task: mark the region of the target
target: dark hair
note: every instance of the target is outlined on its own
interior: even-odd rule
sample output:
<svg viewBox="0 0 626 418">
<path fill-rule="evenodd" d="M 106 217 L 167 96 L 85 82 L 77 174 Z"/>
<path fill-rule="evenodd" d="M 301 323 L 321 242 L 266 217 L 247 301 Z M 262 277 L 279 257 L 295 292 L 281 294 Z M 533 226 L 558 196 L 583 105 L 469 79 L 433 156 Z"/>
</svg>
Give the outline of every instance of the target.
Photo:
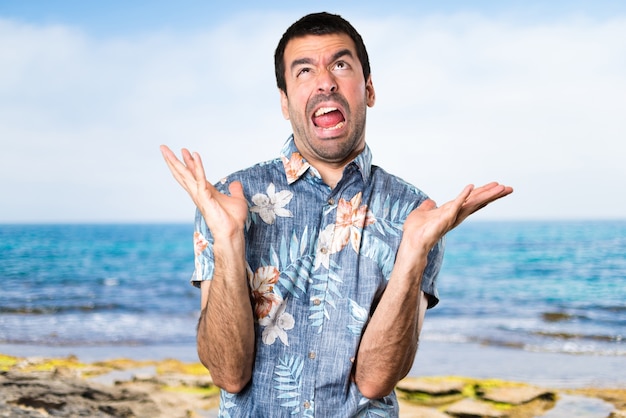
<svg viewBox="0 0 626 418">
<path fill-rule="evenodd" d="M 308 35 L 324 35 L 344 33 L 348 35 L 353 41 L 356 47 L 357 56 L 362 66 L 364 78 L 366 82 L 370 74 L 370 67 L 368 54 L 361 36 L 351 24 L 340 16 L 324 12 L 306 15 L 291 25 L 283 35 L 277 46 L 274 57 L 275 65 L 275 73 L 278 88 L 286 93 L 285 69 L 284 54 L 286 46 L 291 39 Z"/>
</svg>

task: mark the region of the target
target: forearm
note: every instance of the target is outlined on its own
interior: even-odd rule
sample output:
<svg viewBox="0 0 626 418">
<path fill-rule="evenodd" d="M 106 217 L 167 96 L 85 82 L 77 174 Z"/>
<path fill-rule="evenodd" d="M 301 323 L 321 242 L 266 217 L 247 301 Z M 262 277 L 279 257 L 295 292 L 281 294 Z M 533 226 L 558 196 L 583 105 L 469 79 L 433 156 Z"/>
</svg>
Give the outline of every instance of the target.
<svg viewBox="0 0 626 418">
<path fill-rule="evenodd" d="M 213 249 L 215 256 L 215 274 L 206 292 L 203 289 L 203 306 L 200 320 L 198 325 L 197 342 L 198 355 L 203 364 L 208 368 L 216 385 L 232 393 L 239 392 L 250 380 L 254 358 L 254 332 L 253 317 L 246 275 L 243 238 L 221 243 L 216 242 Z"/>
<path fill-rule="evenodd" d="M 426 263 L 425 256 L 416 261 L 406 262 L 399 256 L 385 291 L 363 334 L 356 359 L 354 379 L 362 394 L 369 398 L 378 398 L 388 395 L 399 381 L 410 371 L 417 351 L 420 330 L 427 304 L 426 298 L 421 291 L 421 279 Z"/>
<path fill-rule="evenodd" d="M 427 264 L 428 254 L 435 244 L 443 238 L 446 233 L 458 225 L 473 213 L 490 203 L 511 193 L 513 189 L 494 182 L 475 189 L 469 184 L 455 199 L 439 207 L 430 199 L 425 200 L 408 215 L 403 227 L 403 235 L 390 279 L 385 291 L 363 334 L 355 362 L 354 379 L 364 397 L 377 398 L 389 394 L 397 382 L 409 372 L 417 350 L 419 335 L 427 302 L 425 297 L 421 292 L 421 281 Z"/>
</svg>

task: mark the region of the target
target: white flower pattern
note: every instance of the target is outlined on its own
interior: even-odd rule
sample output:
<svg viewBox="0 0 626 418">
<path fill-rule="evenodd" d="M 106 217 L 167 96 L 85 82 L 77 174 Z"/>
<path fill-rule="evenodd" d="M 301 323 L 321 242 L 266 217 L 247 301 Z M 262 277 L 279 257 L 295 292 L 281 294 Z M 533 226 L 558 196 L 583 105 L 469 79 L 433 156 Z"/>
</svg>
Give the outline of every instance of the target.
<svg viewBox="0 0 626 418">
<path fill-rule="evenodd" d="M 256 205 L 250 208 L 250 212 L 258 213 L 263 221 L 268 224 L 274 224 L 276 217 L 292 217 L 293 213 L 284 207 L 292 200 L 293 193 L 287 190 L 276 192 L 274 183 L 270 183 L 267 188 L 267 195 L 259 193 L 252 196 L 252 202 Z"/>
<path fill-rule="evenodd" d="M 285 311 L 287 305 L 286 301 L 280 301 L 282 302 L 274 306 L 269 314 L 263 318 L 259 319 L 259 324 L 265 327 L 262 333 L 262 339 L 264 344 L 271 345 L 276 341 L 277 337 L 284 345 L 289 346 L 288 337 L 286 331 L 294 328 L 295 321 L 292 315 Z"/>
<path fill-rule="evenodd" d="M 314 270 L 318 270 L 320 266 L 324 266 L 327 269 L 329 269 L 330 256 L 332 252 L 332 244 L 335 226 L 334 224 L 329 224 L 322 230 L 318 236 L 317 248 L 317 252 L 315 257 L 314 266 Z"/>
</svg>

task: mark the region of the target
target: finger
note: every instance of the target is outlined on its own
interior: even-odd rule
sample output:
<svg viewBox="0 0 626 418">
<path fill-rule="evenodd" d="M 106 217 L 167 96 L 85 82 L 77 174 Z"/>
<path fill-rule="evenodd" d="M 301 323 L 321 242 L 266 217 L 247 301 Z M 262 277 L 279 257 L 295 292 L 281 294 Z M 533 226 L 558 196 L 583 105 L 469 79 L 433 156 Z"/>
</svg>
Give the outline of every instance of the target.
<svg viewBox="0 0 626 418">
<path fill-rule="evenodd" d="M 478 189 L 483 190 L 488 190 L 493 188 L 499 186 L 499 183 L 494 181 L 495 182 L 491 182 L 477 188 L 478 191 Z"/>
<path fill-rule="evenodd" d="M 430 199 L 427 199 L 421 203 L 418 207 L 417 209 L 421 211 L 426 211 L 431 210 L 436 208 L 436 203 L 434 200 Z"/>
<path fill-rule="evenodd" d="M 490 185 L 490 187 L 482 187 L 476 190 L 472 197 L 479 200 L 483 200 L 492 196 L 494 196 L 502 192 L 504 188 L 503 186 L 497 184 L 495 185 Z"/>
<path fill-rule="evenodd" d="M 171 149 L 164 145 L 160 145 L 160 149 L 166 163 L 172 174 L 179 183 L 184 186 L 184 173 L 186 169 L 182 162 L 178 159 Z"/>
<path fill-rule="evenodd" d="M 203 167 L 202 166 L 200 155 L 197 152 L 191 153 L 187 148 L 181 149 L 181 154 L 185 165 L 180 164 L 182 165 L 178 168 L 186 174 L 184 175 L 190 174 L 194 181 L 197 189 L 204 189 L 206 186 L 206 180 Z"/>
<path fill-rule="evenodd" d="M 461 204 L 465 202 L 475 189 L 473 184 L 470 184 L 464 187 L 464 188 L 454 201 Z"/>
<path fill-rule="evenodd" d="M 198 190 L 205 190 L 207 187 L 203 169 L 201 164 L 199 178 L 197 173 L 198 167 L 196 161 L 199 157 L 196 152 L 194 157 L 187 149 L 183 148 L 181 152 L 184 163 L 179 160 L 173 152 L 168 147 L 163 145 L 161 151 L 171 172 L 176 180 L 190 195 L 195 202 Z"/>
<path fill-rule="evenodd" d="M 451 225 L 455 225 L 458 221 L 459 217 L 464 215 L 462 213 L 474 190 L 474 185 L 470 184 L 463 188 L 463 189 L 456 198 L 446 203 L 440 207 L 443 213 L 447 213 L 446 217 L 450 219 Z"/>
<path fill-rule="evenodd" d="M 196 151 L 191 155 L 193 163 L 193 167 L 190 167 L 194 174 L 196 180 L 198 184 L 198 189 L 205 189 L 207 184 L 206 177 L 201 157 Z"/>
<path fill-rule="evenodd" d="M 187 167 L 188 167 L 190 171 L 194 172 L 195 170 L 195 163 L 194 158 L 189 150 L 185 148 L 181 148 L 181 154 L 184 162 Z"/>
<path fill-rule="evenodd" d="M 233 182 L 229 184 L 229 191 L 231 196 L 234 197 L 242 198 L 244 197 L 243 188 L 242 184 L 238 181 L 233 181 Z"/>
<path fill-rule="evenodd" d="M 477 202 L 481 202 L 481 205 L 492 202 L 505 196 L 513 192 L 513 188 L 496 183 L 491 183 L 485 188 L 477 189 L 475 195 L 472 196 L 472 201 Z"/>
<path fill-rule="evenodd" d="M 170 148 L 165 145 L 161 145 L 160 148 L 161 153 L 163 157 L 167 164 L 171 167 L 175 162 L 179 162 L 178 158 L 176 156 Z"/>
<path fill-rule="evenodd" d="M 504 186 L 505 188 L 505 190 L 503 192 L 501 197 L 507 196 L 508 195 L 512 193 L 513 193 L 514 189 L 512 187 L 508 186 Z"/>
<path fill-rule="evenodd" d="M 163 144 L 159 148 L 163 156 L 166 160 L 168 159 L 170 155 L 173 155 L 173 153 L 169 147 Z"/>
<path fill-rule="evenodd" d="M 513 188 L 495 183 L 490 183 L 487 185 L 483 186 L 475 191 L 467 200 L 463 206 L 463 211 L 466 212 L 465 217 L 483 208 L 494 201 L 499 199 L 513 192 Z"/>
<path fill-rule="evenodd" d="M 486 192 L 503 193 L 503 195 L 507 195 L 511 193 L 512 193 L 513 189 L 511 187 L 499 184 L 498 182 L 492 182 L 487 184 L 476 189 L 476 192 L 483 193 L 481 192 Z"/>
</svg>

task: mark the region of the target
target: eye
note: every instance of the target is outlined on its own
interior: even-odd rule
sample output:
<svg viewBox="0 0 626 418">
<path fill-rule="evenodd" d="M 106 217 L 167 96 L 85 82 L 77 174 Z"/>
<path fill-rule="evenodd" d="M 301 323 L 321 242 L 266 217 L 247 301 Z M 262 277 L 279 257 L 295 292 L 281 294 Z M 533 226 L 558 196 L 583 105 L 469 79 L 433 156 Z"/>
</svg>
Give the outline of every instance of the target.
<svg viewBox="0 0 626 418">
<path fill-rule="evenodd" d="M 339 70 L 345 70 L 349 69 L 349 64 L 344 61 L 337 61 L 334 65 L 334 69 Z"/>
<path fill-rule="evenodd" d="M 311 72 L 311 68 L 309 67 L 302 67 L 296 71 L 296 77 L 298 77 L 305 76 Z"/>
</svg>

